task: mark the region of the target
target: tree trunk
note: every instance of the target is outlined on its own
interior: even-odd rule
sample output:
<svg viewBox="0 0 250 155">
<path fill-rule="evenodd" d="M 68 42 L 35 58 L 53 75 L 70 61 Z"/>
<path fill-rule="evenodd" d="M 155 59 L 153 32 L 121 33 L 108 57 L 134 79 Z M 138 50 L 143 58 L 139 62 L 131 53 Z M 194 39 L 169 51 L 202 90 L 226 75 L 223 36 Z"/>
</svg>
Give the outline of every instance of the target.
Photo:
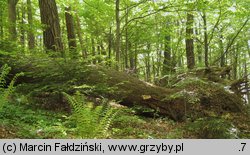
<svg viewBox="0 0 250 155">
<path fill-rule="evenodd" d="M 162 75 L 170 74 L 171 70 L 172 70 L 171 49 L 171 43 L 170 28 L 169 29 L 170 25 L 169 21 L 167 21 L 165 27 L 168 30 L 166 35 L 165 38 L 164 43 L 165 41 L 164 46 L 164 50 L 163 54 L 164 56 L 163 60 Z"/>
<path fill-rule="evenodd" d="M 246 98 L 246 100 L 248 105 L 249 111 L 250 109 L 250 90 L 249 83 L 247 82 L 245 84 Z M 249 81 L 248 75 L 249 76 L 248 74 L 249 72 L 248 73 L 247 62 L 247 56 L 245 53 L 244 58 L 244 73 L 245 81 L 248 81 Z M 248 42 L 247 45 L 248 47 Z"/>
<path fill-rule="evenodd" d="M 233 65 L 233 79 L 236 80 L 237 79 L 238 71 L 237 69 L 238 65 L 238 46 L 237 44 L 233 50 L 232 56 L 234 56 L 232 58 L 233 62 L 232 67 Z"/>
<path fill-rule="evenodd" d="M 76 19 L 76 26 L 77 34 L 79 41 L 81 47 L 82 53 L 83 58 L 87 58 L 88 54 L 87 53 L 87 48 L 84 44 L 83 37 L 81 29 L 81 26 L 80 19 L 77 12 L 76 13 L 75 17 Z"/>
<path fill-rule="evenodd" d="M 41 17 L 41 23 L 44 24 L 45 27 L 43 33 L 43 38 L 44 46 L 45 46 L 47 50 L 57 51 L 61 52 L 61 53 L 63 57 L 63 45 L 61 35 L 61 31 L 60 27 L 59 20 L 58 12 L 55 0 L 39 0 L 39 4 Z"/>
<path fill-rule="evenodd" d="M 207 12 L 203 11 L 203 17 L 202 15 L 203 22 L 204 26 L 203 24 L 204 34 L 204 43 L 205 57 L 205 66 L 208 67 L 209 67 L 208 52 L 209 48 L 208 45 L 208 41 L 207 26 L 207 20 L 206 13 Z"/>
<path fill-rule="evenodd" d="M 25 22 L 24 21 L 26 17 L 25 14 L 26 14 L 26 10 L 25 7 L 24 2 L 21 2 L 21 6 L 20 10 L 21 8 L 20 15 L 21 13 L 20 18 L 21 18 L 20 21 L 20 31 L 21 35 L 20 38 L 20 42 L 23 47 L 25 47 L 25 28 L 24 30 Z"/>
<path fill-rule="evenodd" d="M 150 59 L 151 61 L 150 57 L 151 59 L 150 54 L 151 46 L 148 42 L 147 47 L 147 54 L 145 56 L 145 67 L 146 65 L 145 72 L 145 79 L 146 77 L 145 81 L 150 82 L 151 82 L 151 66 Z"/>
<path fill-rule="evenodd" d="M 198 59 L 198 63 L 200 66 L 203 62 L 202 61 L 202 43 L 201 43 L 197 41 L 196 43 L 197 51 L 198 56 L 197 54 Z M 198 28 L 195 29 L 196 33 L 196 37 L 198 37 L 200 34 L 200 22 L 198 25 Z"/>
<path fill-rule="evenodd" d="M 126 13 L 125 17 L 126 15 L 125 20 L 125 25 L 127 25 L 125 29 L 125 68 L 128 69 L 129 68 L 128 61 L 128 52 L 130 52 L 128 48 L 129 48 L 129 44 L 128 31 L 128 24 L 127 26 L 128 22 L 128 14 L 129 14 L 128 10 L 128 6 L 126 6 L 127 8 L 126 7 L 126 11 L 125 15 Z"/>
<path fill-rule="evenodd" d="M 120 20 L 120 0 L 116 0 L 115 2 L 117 3 L 115 3 L 116 9 L 116 41 L 115 45 L 116 43 L 115 47 L 116 61 L 116 69 L 119 70 L 120 58 L 120 38 L 121 40 L 120 31 L 120 23 L 121 25 Z"/>
<path fill-rule="evenodd" d="M 30 50 L 34 49 L 35 47 L 35 37 L 33 31 L 33 25 L 34 27 L 33 20 L 33 14 L 32 7 L 33 9 L 32 5 L 31 0 L 27 0 L 27 5 L 28 21 L 29 25 L 28 38 L 28 46 Z"/>
<path fill-rule="evenodd" d="M 220 66 L 223 67 L 225 66 L 225 58 L 224 51 L 223 40 L 223 36 L 221 32 L 220 33 L 220 39 L 219 37 L 220 41 L 219 39 L 220 54 L 221 58 L 220 62 Z"/>
<path fill-rule="evenodd" d="M 16 5 L 18 1 L 19 0 L 8 0 L 8 12 L 9 28 L 8 26 L 9 30 L 9 39 L 12 41 L 16 41 L 17 37 L 16 24 Z"/>
<path fill-rule="evenodd" d="M 71 14 L 71 7 L 66 7 L 65 10 L 65 16 L 66 22 L 67 32 L 68 44 L 70 52 L 71 52 L 72 58 L 76 58 L 78 57 L 76 51 L 77 53 L 76 47 L 77 49 L 76 40 L 76 39 L 74 27 L 74 23 L 73 16 Z"/>
<path fill-rule="evenodd" d="M 187 16 L 186 33 L 186 49 L 187 65 L 188 69 L 193 69 L 195 65 L 194 46 L 193 41 L 194 43 L 193 36 L 193 28 L 194 16 L 192 14 L 188 13 L 187 12 Z"/>
<path fill-rule="evenodd" d="M 112 27 L 109 28 L 108 41 L 108 66 L 111 66 L 111 59 L 112 45 Z"/>
<path fill-rule="evenodd" d="M 94 38 L 91 38 L 92 50 L 92 60 L 93 64 L 96 64 L 96 53 L 95 42 Z"/>
<path fill-rule="evenodd" d="M 3 21 L 3 9 L 1 9 L 0 12 L 0 39 L 3 40 L 4 34 Z M 2 7 L 2 6 L 1 5 L 1 7 Z"/>
</svg>

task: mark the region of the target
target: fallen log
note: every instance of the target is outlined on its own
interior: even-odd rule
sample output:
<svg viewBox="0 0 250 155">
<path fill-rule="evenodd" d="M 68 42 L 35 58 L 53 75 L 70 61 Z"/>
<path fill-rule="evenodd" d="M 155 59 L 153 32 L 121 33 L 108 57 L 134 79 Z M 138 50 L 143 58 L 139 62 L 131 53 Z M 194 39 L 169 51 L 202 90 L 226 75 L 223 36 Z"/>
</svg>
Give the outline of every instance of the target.
<svg viewBox="0 0 250 155">
<path fill-rule="evenodd" d="M 62 91 L 73 95 L 77 91 L 82 93 L 88 96 L 92 96 L 96 97 L 101 96 L 115 100 L 121 104 L 130 107 L 138 107 L 151 109 L 161 115 L 166 116 L 174 120 L 179 121 L 183 120 L 189 116 L 194 116 L 193 113 L 196 112 L 195 117 L 206 115 L 206 110 L 215 108 L 217 113 L 219 114 L 226 111 L 238 112 L 242 112 L 244 108 L 242 101 L 234 94 L 230 94 L 221 89 L 212 90 L 210 94 L 198 94 L 196 103 L 190 100 L 190 96 L 192 99 L 192 92 L 194 88 L 187 89 L 178 87 L 171 89 L 156 86 L 142 81 L 125 73 L 99 66 L 91 65 L 87 65 L 86 63 L 47 58 L 40 59 L 32 57 L 23 57 L 19 58 L 15 58 L 1 59 L 0 64 L 6 63 L 12 67 L 12 75 L 22 71 L 26 75 L 19 79 L 18 83 L 21 84 L 18 88 L 19 92 L 26 94 L 30 94 L 33 99 L 38 99 L 35 101 L 48 105 L 48 108 L 59 108 L 68 106 L 62 95 Z M 216 101 L 212 96 L 217 96 Z M 221 99 L 221 95 L 225 95 Z M 229 102 L 225 101 L 226 98 Z"/>
</svg>

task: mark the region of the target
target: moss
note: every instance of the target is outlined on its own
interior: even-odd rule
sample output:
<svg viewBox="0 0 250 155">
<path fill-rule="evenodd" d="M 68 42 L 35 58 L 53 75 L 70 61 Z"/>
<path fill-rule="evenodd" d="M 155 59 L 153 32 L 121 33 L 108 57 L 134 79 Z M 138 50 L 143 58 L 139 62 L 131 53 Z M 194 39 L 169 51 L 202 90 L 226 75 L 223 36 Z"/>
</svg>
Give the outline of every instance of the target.
<svg viewBox="0 0 250 155">
<path fill-rule="evenodd" d="M 207 117 L 203 118 L 200 118 L 192 122 L 187 123 L 185 127 L 188 132 L 191 132 L 197 136 L 197 138 L 206 139 L 227 139 L 236 138 L 238 137 L 237 133 L 238 129 L 234 127 L 234 125 L 230 122 L 221 118 L 215 117 Z"/>
</svg>

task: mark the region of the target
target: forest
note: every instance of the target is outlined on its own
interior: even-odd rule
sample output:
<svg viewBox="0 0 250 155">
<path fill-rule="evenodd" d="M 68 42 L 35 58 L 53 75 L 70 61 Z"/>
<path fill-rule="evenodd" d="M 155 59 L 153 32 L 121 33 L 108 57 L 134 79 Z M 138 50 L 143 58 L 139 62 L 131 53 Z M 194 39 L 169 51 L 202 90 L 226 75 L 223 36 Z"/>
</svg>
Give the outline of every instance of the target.
<svg viewBox="0 0 250 155">
<path fill-rule="evenodd" d="M 0 139 L 7 139 L 19 138 L 26 139 L 130 139 L 250 139 L 250 21 L 250 0 L 70 0 L 0 0 Z"/>
</svg>

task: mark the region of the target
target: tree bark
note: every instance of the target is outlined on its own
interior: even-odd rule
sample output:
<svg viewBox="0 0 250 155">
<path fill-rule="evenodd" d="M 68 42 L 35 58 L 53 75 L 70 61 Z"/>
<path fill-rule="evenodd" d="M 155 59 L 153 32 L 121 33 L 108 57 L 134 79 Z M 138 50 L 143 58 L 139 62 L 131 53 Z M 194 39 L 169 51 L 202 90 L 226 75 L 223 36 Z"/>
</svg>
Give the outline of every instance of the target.
<svg viewBox="0 0 250 155">
<path fill-rule="evenodd" d="M 244 58 L 244 80 L 247 81 L 245 84 L 244 88 L 246 92 L 246 96 L 245 97 L 246 103 L 247 103 L 249 108 L 250 108 L 250 104 L 249 106 L 250 102 L 250 89 L 248 81 L 249 81 L 248 75 L 249 77 L 248 73 L 247 62 L 247 57 L 245 53 Z"/>
<path fill-rule="evenodd" d="M 93 64 L 96 64 L 96 52 L 95 43 L 95 39 L 93 38 L 91 38 L 92 50 L 92 60 Z"/>
<path fill-rule="evenodd" d="M 194 46 L 193 41 L 194 43 L 193 36 L 193 28 L 194 16 L 192 14 L 188 13 L 187 12 L 187 16 L 186 33 L 186 49 L 187 65 L 188 69 L 193 69 L 195 65 Z"/>
<path fill-rule="evenodd" d="M 4 34 L 3 21 L 3 9 L 1 9 L 0 12 L 0 36 L 1 40 L 3 40 Z"/>
<path fill-rule="evenodd" d="M 129 45 L 128 30 L 128 26 L 126 26 L 125 31 L 125 68 L 128 69 L 129 68 L 128 61 L 128 52 L 131 52 L 127 50 L 129 50 Z M 126 13 L 125 18 L 125 25 L 127 25 L 128 21 L 129 10 L 127 5 L 126 7 L 126 10 L 125 15 Z"/>
<path fill-rule="evenodd" d="M 207 26 L 207 20 L 206 13 L 207 12 L 203 11 L 203 17 L 202 15 L 203 22 L 204 36 L 204 43 L 205 57 L 205 66 L 208 67 L 209 67 L 208 52 L 209 48 L 208 45 L 208 41 Z"/>
<path fill-rule="evenodd" d="M 77 34 L 81 48 L 82 52 L 82 55 L 84 59 L 87 58 L 88 54 L 87 52 L 87 48 L 85 44 L 84 44 L 82 32 L 81 27 L 80 19 L 78 14 L 77 11 L 75 16 L 76 20 L 76 28 Z"/>
<path fill-rule="evenodd" d="M 76 47 L 77 49 L 76 38 L 74 26 L 74 22 L 73 17 L 71 14 L 71 7 L 66 7 L 65 10 L 65 17 L 66 21 L 67 33 L 68 43 L 69 49 L 73 58 L 77 58 Z"/>
<path fill-rule="evenodd" d="M 165 37 L 165 41 L 164 45 L 165 47 L 164 54 L 163 67 L 162 74 L 165 75 L 170 73 L 172 69 L 171 50 L 171 37 L 169 33 L 171 32 L 168 31 Z M 166 25 L 166 29 L 167 28 L 170 26 L 168 22 Z"/>
<path fill-rule="evenodd" d="M 235 81 L 237 79 L 238 71 L 237 66 L 238 68 L 238 55 L 239 57 L 238 50 L 238 45 L 235 45 L 235 48 L 233 49 L 234 53 L 233 51 L 232 56 L 233 64 L 232 62 L 233 69 L 233 73 L 232 71 L 233 75 L 234 76 L 232 76 Z"/>
<path fill-rule="evenodd" d="M 59 20 L 58 12 L 55 0 L 39 0 L 39 4 L 41 16 L 41 23 L 44 24 L 45 27 L 43 33 L 43 41 L 45 46 L 47 50 L 58 51 L 63 55 L 63 45 L 61 35 L 61 31 L 60 27 Z"/>
<path fill-rule="evenodd" d="M 30 50 L 34 49 L 35 47 L 35 37 L 33 31 L 33 27 L 34 25 L 33 20 L 33 16 L 32 5 L 31 0 L 27 0 L 27 5 L 28 21 L 29 25 L 28 36 L 28 46 Z"/>
<path fill-rule="evenodd" d="M 26 36 L 25 38 L 25 32 L 26 32 L 24 28 L 25 24 L 24 19 L 25 21 L 26 15 L 25 17 L 26 11 L 24 2 L 21 2 L 21 8 L 20 9 L 22 10 L 18 13 L 22 14 L 20 16 L 21 20 L 20 18 L 20 31 L 21 35 L 20 38 L 20 42 L 23 47 L 25 47 L 25 40 Z"/>
<path fill-rule="evenodd" d="M 12 41 L 16 41 L 17 39 L 16 23 L 16 7 L 18 0 L 8 0 L 8 12 L 9 28 L 8 26 L 9 30 L 9 39 Z"/>
<path fill-rule="evenodd" d="M 115 46 L 116 62 L 116 69 L 119 70 L 120 58 L 120 38 L 121 40 L 120 31 L 121 31 L 120 28 L 120 23 L 121 25 L 120 20 L 120 0 L 116 0 L 115 2 L 117 3 L 115 3 L 116 9 L 116 41 Z"/>
<path fill-rule="evenodd" d="M 198 63 L 200 66 L 203 62 L 202 61 L 202 43 L 198 41 L 196 41 L 197 55 L 198 61 Z M 195 30 L 196 37 L 197 37 L 201 34 L 200 29 L 201 25 L 200 27 L 200 22 L 199 24 L 198 22 L 197 27 Z"/>
<path fill-rule="evenodd" d="M 108 41 L 108 65 L 111 66 L 111 61 L 112 47 L 112 39 L 113 41 L 112 32 L 112 27 L 109 28 Z"/>
<path fill-rule="evenodd" d="M 223 40 L 223 36 L 221 32 L 220 37 L 219 43 L 220 51 L 221 58 L 220 61 L 220 66 L 223 67 L 225 66 L 225 55 L 223 54 L 224 52 Z"/>
</svg>

